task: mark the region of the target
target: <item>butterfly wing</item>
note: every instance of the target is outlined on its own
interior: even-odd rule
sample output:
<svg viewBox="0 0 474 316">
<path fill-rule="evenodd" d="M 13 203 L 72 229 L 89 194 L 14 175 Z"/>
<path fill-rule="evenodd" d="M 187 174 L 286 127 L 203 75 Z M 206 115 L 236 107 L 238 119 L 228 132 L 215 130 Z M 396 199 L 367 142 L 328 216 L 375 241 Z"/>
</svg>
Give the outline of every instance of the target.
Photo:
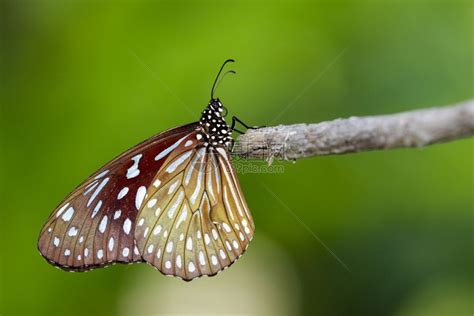
<svg viewBox="0 0 474 316">
<path fill-rule="evenodd" d="M 164 274 L 177 276 L 188 281 L 203 275 L 212 276 L 229 266 L 243 254 L 253 236 L 254 224 L 240 188 L 231 160 L 230 154 L 225 147 L 202 147 L 202 143 L 191 137 L 187 141 L 182 143 L 168 158 L 154 179 L 156 186 L 151 186 L 147 192 L 148 197 L 138 215 L 135 237 L 139 251 L 145 261 L 151 264 Z"/>
<path fill-rule="evenodd" d="M 187 125 L 163 132 L 141 143 L 115 158 L 81 184 L 57 207 L 43 227 L 39 237 L 38 248 L 42 256 L 46 258 L 49 262 L 65 270 L 74 271 L 84 271 L 116 262 L 125 263 L 143 261 L 134 241 L 135 220 L 142 203 L 146 196 L 147 189 L 151 184 L 156 174 L 166 159 L 181 142 L 195 130 L 197 123 Z"/>
</svg>

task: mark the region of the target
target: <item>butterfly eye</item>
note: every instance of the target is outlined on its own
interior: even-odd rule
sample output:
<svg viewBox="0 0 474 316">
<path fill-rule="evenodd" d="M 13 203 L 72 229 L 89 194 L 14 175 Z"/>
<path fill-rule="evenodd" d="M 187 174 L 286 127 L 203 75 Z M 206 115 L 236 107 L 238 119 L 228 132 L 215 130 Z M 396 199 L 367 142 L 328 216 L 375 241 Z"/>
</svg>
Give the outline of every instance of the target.
<svg viewBox="0 0 474 316">
<path fill-rule="evenodd" d="M 227 116 L 228 112 L 227 108 L 224 106 L 222 106 L 223 112 L 222 110 L 221 116 L 225 118 Z"/>
</svg>

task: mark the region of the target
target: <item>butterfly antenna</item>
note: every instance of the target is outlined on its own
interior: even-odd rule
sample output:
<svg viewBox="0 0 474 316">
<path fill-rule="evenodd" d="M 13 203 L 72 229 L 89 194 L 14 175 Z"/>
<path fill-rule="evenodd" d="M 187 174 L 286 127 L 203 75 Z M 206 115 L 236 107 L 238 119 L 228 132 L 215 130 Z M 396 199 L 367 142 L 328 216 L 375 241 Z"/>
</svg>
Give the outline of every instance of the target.
<svg viewBox="0 0 474 316">
<path fill-rule="evenodd" d="M 231 59 L 227 59 L 222 65 L 214 81 L 211 91 L 211 99 L 214 99 L 214 93 L 216 86 L 217 83 L 220 75 L 225 65 L 230 62 L 235 62 L 235 60 Z M 235 71 L 228 71 L 231 72 L 235 73 Z M 226 74 L 228 73 L 227 71 Z"/>
</svg>

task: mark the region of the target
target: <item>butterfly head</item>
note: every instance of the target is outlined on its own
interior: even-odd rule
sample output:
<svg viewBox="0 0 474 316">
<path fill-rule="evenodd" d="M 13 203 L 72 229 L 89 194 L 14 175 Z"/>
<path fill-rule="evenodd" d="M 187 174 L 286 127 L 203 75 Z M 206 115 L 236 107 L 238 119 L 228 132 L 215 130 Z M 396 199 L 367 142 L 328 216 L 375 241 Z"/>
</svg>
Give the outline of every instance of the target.
<svg viewBox="0 0 474 316">
<path fill-rule="evenodd" d="M 229 146 L 232 140 L 231 135 L 232 131 L 230 127 L 226 122 L 224 118 L 227 111 L 223 105 L 218 98 L 216 99 L 211 99 L 208 105 L 202 113 L 201 118 L 199 122 L 199 129 L 205 143 L 209 145 L 216 146 Z"/>
</svg>

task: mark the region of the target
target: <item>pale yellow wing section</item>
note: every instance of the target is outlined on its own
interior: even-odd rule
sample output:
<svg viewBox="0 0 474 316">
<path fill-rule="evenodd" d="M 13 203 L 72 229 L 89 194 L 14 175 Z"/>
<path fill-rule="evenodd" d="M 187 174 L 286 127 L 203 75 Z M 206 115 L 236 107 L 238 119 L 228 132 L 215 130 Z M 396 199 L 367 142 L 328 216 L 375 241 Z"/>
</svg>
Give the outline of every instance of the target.
<svg viewBox="0 0 474 316">
<path fill-rule="evenodd" d="M 155 177 L 147 193 L 147 198 L 138 215 L 135 237 L 138 248 L 144 260 L 151 264 L 164 274 L 176 276 L 188 281 L 204 275 L 212 276 L 229 266 L 243 254 L 253 236 L 254 224 L 241 190 L 231 160 L 230 153 L 223 147 L 202 147 L 197 143 L 185 143 L 172 153 Z"/>
</svg>

